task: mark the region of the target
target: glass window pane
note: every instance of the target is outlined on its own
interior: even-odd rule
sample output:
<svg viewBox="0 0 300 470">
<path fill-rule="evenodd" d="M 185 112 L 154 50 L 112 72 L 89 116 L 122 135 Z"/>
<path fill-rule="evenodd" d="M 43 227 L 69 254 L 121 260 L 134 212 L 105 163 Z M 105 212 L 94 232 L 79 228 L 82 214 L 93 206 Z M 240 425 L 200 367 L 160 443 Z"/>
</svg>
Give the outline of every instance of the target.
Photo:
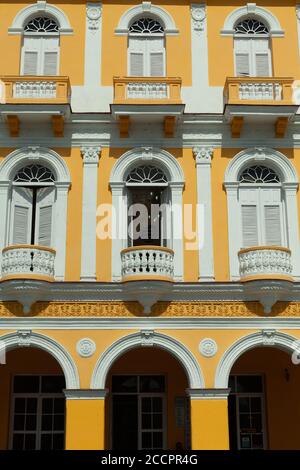
<svg viewBox="0 0 300 470">
<path fill-rule="evenodd" d="M 247 434 L 241 434 L 240 439 L 240 445 L 241 449 L 250 449 L 251 447 L 251 438 L 250 434 L 246 435 Z"/>
<path fill-rule="evenodd" d="M 162 398 L 158 397 L 154 397 L 153 399 L 152 397 L 152 406 L 153 412 L 162 412 L 162 408 L 163 402 Z"/>
<path fill-rule="evenodd" d="M 261 410 L 261 398 L 259 397 L 255 397 L 251 398 L 251 411 L 254 412 L 260 412 Z"/>
<path fill-rule="evenodd" d="M 12 446 L 13 450 L 23 450 L 24 440 L 24 434 L 14 434 L 13 437 L 13 442 Z"/>
<path fill-rule="evenodd" d="M 162 414 L 153 414 L 152 421 L 153 419 L 153 429 L 161 429 L 162 427 L 162 423 L 163 425 L 162 420 L 163 422 L 162 418 Z"/>
<path fill-rule="evenodd" d="M 47 431 L 52 430 L 52 415 L 43 415 L 42 418 L 42 429 L 43 431 Z"/>
<path fill-rule="evenodd" d="M 25 411 L 25 398 L 16 398 L 14 403 L 15 405 L 14 409 L 15 413 L 24 413 Z"/>
<path fill-rule="evenodd" d="M 36 430 L 37 415 L 30 414 L 26 416 L 26 430 Z"/>
<path fill-rule="evenodd" d="M 152 433 L 150 432 L 143 432 L 142 435 L 142 448 L 147 449 L 151 449 L 152 447 Z"/>
<path fill-rule="evenodd" d="M 42 434 L 41 437 L 41 449 L 44 450 L 51 450 L 52 448 L 52 435 L 50 434 Z"/>
<path fill-rule="evenodd" d="M 237 392 L 244 393 L 258 393 L 262 392 L 262 377 L 260 376 L 237 376 Z"/>
<path fill-rule="evenodd" d="M 165 390 L 165 377 L 163 376 L 141 376 L 140 379 L 140 392 L 145 393 L 163 393 Z"/>
<path fill-rule="evenodd" d="M 42 392 L 45 393 L 62 393 L 62 391 L 65 387 L 65 381 L 64 376 L 43 376 L 42 379 Z"/>
<path fill-rule="evenodd" d="M 56 431 L 60 431 L 64 430 L 64 424 L 65 422 L 64 415 L 55 415 L 54 418 L 54 425 L 53 429 Z"/>
<path fill-rule="evenodd" d="M 154 432 L 152 436 L 153 438 L 153 448 L 156 449 L 162 449 L 163 447 L 163 433 L 161 432 Z"/>
<path fill-rule="evenodd" d="M 249 412 L 250 410 L 250 398 L 248 397 L 239 397 L 239 412 Z"/>
<path fill-rule="evenodd" d="M 35 398 L 27 398 L 26 403 L 26 411 L 27 413 L 31 413 L 35 414 L 37 411 L 37 399 Z"/>
<path fill-rule="evenodd" d="M 251 427 L 253 428 L 254 432 L 258 433 L 262 432 L 262 418 L 260 414 L 252 414 L 251 418 L 251 422 L 252 426 Z"/>
<path fill-rule="evenodd" d="M 142 412 L 151 412 L 152 408 L 151 403 L 152 405 L 151 398 L 149 397 L 145 397 L 143 398 L 142 399 Z"/>
<path fill-rule="evenodd" d="M 64 434 L 60 434 L 54 434 L 53 437 L 53 450 L 63 450 L 64 448 Z"/>
<path fill-rule="evenodd" d="M 151 416 L 150 412 L 149 414 L 144 414 L 146 413 L 142 414 L 142 429 L 151 429 L 152 427 Z"/>
<path fill-rule="evenodd" d="M 45 414 L 52 414 L 53 412 L 53 399 L 51 398 L 44 398 L 42 401 L 42 413 Z"/>
<path fill-rule="evenodd" d="M 63 398 L 55 398 L 54 401 L 54 413 L 60 413 L 64 414 L 65 410 L 65 399 Z"/>
<path fill-rule="evenodd" d="M 13 389 L 14 393 L 38 393 L 39 391 L 39 376 L 23 376 L 19 375 L 14 377 L 14 384 Z"/>
<path fill-rule="evenodd" d="M 255 449 L 263 449 L 263 435 L 261 434 L 253 434 L 252 437 L 252 447 Z"/>
<path fill-rule="evenodd" d="M 133 393 L 137 392 L 137 376 L 113 376 L 112 379 L 112 392 L 117 393 Z"/>
<path fill-rule="evenodd" d="M 241 431 L 248 432 L 250 432 L 249 431 L 251 427 L 250 415 L 248 414 L 240 414 L 240 425 Z"/>
<path fill-rule="evenodd" d="M 28 450 L 35 450 L 36 448 L 36 434 L 26 434 L 25 437 L 25 449 Z"/>
<path fill-rule="evenodd" d="M 15 431 L 19 431 L 24 430 L 25 424 L 25 415 L 15 415 L 14 418 L 14 429 Z"/>
</svg>

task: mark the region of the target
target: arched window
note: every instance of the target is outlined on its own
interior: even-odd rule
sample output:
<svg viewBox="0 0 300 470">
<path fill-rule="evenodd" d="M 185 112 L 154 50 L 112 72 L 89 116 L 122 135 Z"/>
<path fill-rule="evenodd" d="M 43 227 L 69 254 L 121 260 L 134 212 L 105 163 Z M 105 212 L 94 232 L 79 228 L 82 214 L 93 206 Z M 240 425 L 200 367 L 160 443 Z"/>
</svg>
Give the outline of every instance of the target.
<svg viewBox="0 0 300 470">
<path fill-rule="evenodd" d="M 57 75 L 59 70 L 59 43 L 60 41 L 59 26 L 57 22 L 54 18 L 44 16 L 40 16 L 29 20 L 24 27 L 24 31 L 21 62 L 21 74 L 26 75 Z"/>
<path fill-rule="evenodd" d="M 268 77 L 272 75 L 272 61 L 270 45 L 269 30 L 268 26 L 265 23 L 258 19 L 249 17 L 237 22 L 234 28 L 234 42 L 235 64 L 236 76 L 247 76 Z"/>
<path fill-rule="evenodd" d="M 165 75 L 165 34 L 163 26 L 158 20 L 152 18 L 144 17 L 133 21 L 129 27 L 128 50 L 128 72 L 130 76 L 150 76 L 157 77 Z"/>
<path fill-rule="evenodd" d="M 287 241 L 284 200 L 280 178 L 276 171 L 267 166 L 261 165 L 252 165 L 244 168 L 239 177 L 239 194 L 238 196 L 240 205 L 242 226 L 242 248 L 246 248 L 256 246 L 287 246 Z"/>
<path fill-rule="evenodd" d="M 157 246 L 167 246 L 169 239 L 168 234 L 169 202 L 168 179 L 162 170 L 157 167 L 150 165 L 143 165 L 132 168 L 126 179 L 128 208 L 128 224 L 129 228 L 128 235 L 128 246 L 152 245 Z"/>
<path fill-rule="evenodd" d="M 16 245 L 23 244 L 27 245 L 52 246 L 53 238 L 53 221 L 54 223 L 53 210 L 56 196 L 55 187 L 55 177 L 52 171 L 46 167 L 36 164 L 30 164 L 18 170 L 14 177 L 12 189 L 10 227 L 9 240 L 10 244 Z"/>
</svg>

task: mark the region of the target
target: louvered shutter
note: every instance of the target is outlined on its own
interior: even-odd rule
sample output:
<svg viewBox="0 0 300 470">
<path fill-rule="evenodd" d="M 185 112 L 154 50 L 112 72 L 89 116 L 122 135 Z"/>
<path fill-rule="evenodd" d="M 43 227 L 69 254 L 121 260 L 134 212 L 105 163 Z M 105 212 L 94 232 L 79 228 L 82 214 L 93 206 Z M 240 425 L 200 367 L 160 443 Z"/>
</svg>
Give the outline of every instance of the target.
<svg viewBox="0 0 300 470">
<path fill-rule="evenodd" d="M 160 77 L 164 75 L 164 54 L 161 52 L 155 52 L 150 54 L 150 76 L 155 77 Z"/>
<path fill-rule="evenodd" d="M 268 246 L 280 246 L 282 243 L 281 230 L 281 226 L 280 205 L 275 205 L 271 206 L 264 206 L 265 228 L 265 244 Z"/>
<path fill-rule="evenodd" d="M 259 77 L 269 77 L 270 73 L 269 55 L 266 53 L 258 53 L 260 54 L 256 54 L 255 60 L 256 64 L 256 76 Z"/>
<path fill-rule="evenodd" d="M 144 55 L 143 53 L 131 52 L 130 55 L 130 76 L 144 76 Z"/>
<path fill-rule="evenodd" d="M 35 238 L 38 245 L 52 247 L 52 238 L 53 216 L 53 211 L 55 195 L 55 188 L 51 187 L 46 188 L 42 188 L 38 191 L 37 198 L 36 221 L 36 231 Z"/>
<path fill-rule="evenodd" d="M 241 207 L 242 211 L 242 228 L 243 248 L 257 246 L 259 242 L 258 239 L 258 231 L 257 216 L 258 218 L 257 209 L 257 205 L 244 205 Z"/>
<path fill-rule="evenodd" d="M 12 205 L 11 207 L 12 211 L 10 237 L 10 243 L 18 245 L 21 244 L 31 244 L 31 233 L 32 211 L 32 204 L 33 200 L 32 196 L 32 192 L 30 188 L 26 188 L 14 187 L 12 195 Z"/>
<path fill-rule="evenodd" d="M 56 52 L 45 52 L 44 57 L 44 75 L 48 75 L 52 76 L 57 75 L 57 69 L 58 53 Z"/>
<path fill-rule="evenodd" d="M 38 73 L 38 52 L 32 51 L 25 51 L 24 54 L 23 75 L 37 75 Z"/>
<path fill-rule="evenodd" d="M 249 53 L 236 53 L 236 75 L 239 76 L 249 76 L 250 74 L 250 58 Z"/>
</svg>

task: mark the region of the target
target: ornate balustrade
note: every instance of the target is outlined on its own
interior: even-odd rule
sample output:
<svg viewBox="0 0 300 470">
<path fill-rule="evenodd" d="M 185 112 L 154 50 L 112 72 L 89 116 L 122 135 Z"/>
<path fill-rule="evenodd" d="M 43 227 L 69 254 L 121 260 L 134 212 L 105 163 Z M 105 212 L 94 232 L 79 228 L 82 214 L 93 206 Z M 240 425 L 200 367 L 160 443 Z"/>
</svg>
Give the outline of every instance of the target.
<svg viewBox="0 0 300 470">
<path fill-rule="evenodd" d="M 224 96 L 225 104 L 251 104 L 292 105 L 293 103 L 293 87 L 294 79 L 290 78 L 276 78 L 266 77 L 262 78 L 252 77 L 229 77 L 226 81 L 224 91 Z"/>
<path fill-rule="evenodd" d="M 34 279 L 50 281 L 54 281 L 54 265 L 56 252 L 53 249 L 46 247 L 31 245 L 16 245 L 12 246 L 9 246 L 3 249 L 2 254 L 2 280 L 15 279 Z"/>
<path fill-rule="evenodd" d="M 272 246 L 266 247 L 253 247 L 240 250 L 238 254 L 240 267 L 240 275 L 241 281 L 246 281 L 264 279 L 294 280 L 292 278 L 291 252 L 288 248 Z"/>
<path fill-rule="evenodd" d="M 6 104 L 47 103 L 68 104 L 70 100 L 71 90 L 69 79 L 68 77 L 52 76 L 45 76 L 41 77 L 37 76 L 0 76 L 0 82 L 2 86 L 1 103 Z"/>
<path fill-rule="evenodd" d="M 125 249 L 121 251 L 122 274 L 122 281 L 147 280 L 156 280 L 173 281 L 173 269 L 174 253 L 171 249 L 155 246 L 141 246 L 139 247 L 134 247 Z"/>
<path fill-rule="evenodd" d="M 181 78 L 159 77 L 114 77 L 114 104 L 139 103 L 145 103 L 174 104 L 181 104 Z"/>
</svg>

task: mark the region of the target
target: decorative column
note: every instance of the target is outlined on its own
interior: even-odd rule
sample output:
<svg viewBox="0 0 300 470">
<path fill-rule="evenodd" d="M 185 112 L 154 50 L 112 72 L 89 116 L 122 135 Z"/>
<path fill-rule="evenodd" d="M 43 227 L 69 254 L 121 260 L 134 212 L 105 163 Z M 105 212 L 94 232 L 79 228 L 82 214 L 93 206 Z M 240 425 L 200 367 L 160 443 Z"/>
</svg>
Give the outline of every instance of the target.
<svg viewBox="0 0 300 470">
<path fill-rule="evenodd" d="M 203 213 L 203 220 L 198 220 L 198 228 L 199 248 L 198 252 L 199 256 L 199 281 L 204 282 L 214 281 L 214 261 L 213 238 L 212 213 L 211 175 L 211 162 L 213 154 L 213 149 L 206 147 L 195 147 L 193 150 L 196 163 L 197 181 L 197 194 L 198 214 Z M 202 221 L 203 227 L 199 226 Z"/>
<path fill-rule="evenodd" d="M 191 402 L 191 444 L 192 450 L 229 450 L 229 431 L 228 408 L 228 396 L 231 389 L 188 389 L 187 392 L 189 394 Z"/>
<path fill-rule="evenodd" d="M 104 450 L 105 446 L 105 398 L 107 393 L 106 389 L 65 390 L 66 404 L 66 450 Z"/>
<path fill-rule="evenodd" d="M 98 166 L 101 149 L 100 147 L 82 147 L 81 151 L 83 159 L 83 191 L 82 214 L 82 240 L 81 263 L 81 281 L 96 281 L 96 222 L 98 182 Z"/>
<path fill-rule="evenodd" d="M 102 23 L 102 3 L 88 2 L 86 8 L 86 27 L 85 50 L 85 78 L 84 82 L 87 87 L 95 88 L 100 86 L 101 78 L 101 66 L 102 44 Z"/>
</svg>

